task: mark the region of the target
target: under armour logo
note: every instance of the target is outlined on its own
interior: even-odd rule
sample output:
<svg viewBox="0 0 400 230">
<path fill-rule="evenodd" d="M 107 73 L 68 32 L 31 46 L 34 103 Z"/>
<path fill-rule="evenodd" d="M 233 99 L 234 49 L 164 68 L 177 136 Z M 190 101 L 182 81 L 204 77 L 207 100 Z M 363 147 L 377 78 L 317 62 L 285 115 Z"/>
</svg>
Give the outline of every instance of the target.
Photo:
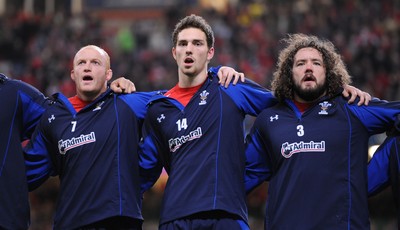
<svg viewBox="0 0 400 230">
<path fill-rule="evenodd" d="M 278 114 L 274 115 L 276 116 L 270 116 L 270 122 L 273 122 L 274 120 L 278 120 Z"/>
<path fill-rule="evenodd" d="M 157 118 L 158 122 L 161 123 L 164 118 L 165 120 L 165 115 L 163 114 L 161 114 L 160 117 Z"/>
<path fill-rule="evenodd" d="M 53 113 L 51 116 L 51 117 L 48 118 L 48 122 L 51 123 L 53 119 L 54 121 L 55 119 L 55 117 Z"/>
</svg>

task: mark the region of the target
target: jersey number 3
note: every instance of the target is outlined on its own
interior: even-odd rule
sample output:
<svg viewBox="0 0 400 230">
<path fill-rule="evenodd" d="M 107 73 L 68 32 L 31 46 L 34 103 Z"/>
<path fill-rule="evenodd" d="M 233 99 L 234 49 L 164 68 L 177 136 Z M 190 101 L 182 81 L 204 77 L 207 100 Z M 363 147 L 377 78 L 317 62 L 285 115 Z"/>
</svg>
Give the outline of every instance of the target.
<svg viewBox="0 0 400 230">
<path fill-rule="evenodd" d="M 297 135 L 300 136 L 304 136 L 304 126 L 302 125 L 298 125 L 297 128 Z"/>
</svg>

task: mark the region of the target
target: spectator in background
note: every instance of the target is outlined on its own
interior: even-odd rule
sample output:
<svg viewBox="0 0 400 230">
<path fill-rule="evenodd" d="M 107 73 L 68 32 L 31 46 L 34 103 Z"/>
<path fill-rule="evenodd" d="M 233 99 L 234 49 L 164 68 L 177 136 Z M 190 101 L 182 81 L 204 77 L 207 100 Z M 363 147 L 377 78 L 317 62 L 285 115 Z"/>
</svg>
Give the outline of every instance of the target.
<svg viewBox="0 0 400 230">
<path fill-rule="evenodd" d="M 388 100 L 396 100 L 395 85 L 399 80 L 398 61 L 400 40 L 397 36 L 400 27 L 399 6 L 396 1 L 388 0 L 377 1 L 359 5 L 356 1 L 298 1 L 295 8 L 292 2 L 276 1 L 272 3 L 255 1 L 232 1 L 224 13 L 198 8 L 200 14 L 207 19 L 214 28 L 216 43 L 222 52 L 216 54 L 214 61 L 221 65 L 234 66 L 246 73 L 247 77 L 266 87 L 270 84 L 280 46 L 277 42 L 284 34 L 296 32 L 310 33 L 330 38 L 341 52 L 353 77 L 354 85 L 364 90 Z M 10 51 L 0 54 L 0 61 L 10 69 L 9 75 L 19 79 L 27 72 L 36 77 L 36 88 L 44 92 L 54 78 L 61 82 L 66 68 L 70 68 L 70 58 L 75 50 L 84 44 L 94 43 L 99 44 L 112 56 L 115 75 L 129 76 L 143 91 L 172 87 L 174 83 L 170 74 L 175 72 L 175 64 L 172 58 L 167 58 L 170 50 L 160 49 L 151 42 L 154 34 L 162 32 L 164 37 L 168 37 L 169 29 L 158 30 L 162 27 L 171 28 L 182 15 L 186 15 L 191 8 L 181 2 L 178 9 L 170 10 L 160 9 L 160 16 L 139 18 L 130 22 L 125 19 L 128 31 L 132 36 L 136 45 L 127 53 L 118 52 L 117 34 L 121 24 L 112 23 L 113 18 L 101 18 L 92 13 L 81 16 L 71 16 L 58 11 L 53 15 L 36 15 L 20 17 L 18 13 L 9 15 L 13 11 L 7 11 L 7 16 L 0 21 L 2 27 L 0 45 Z M 157 65 L 162 71 L 163 75 L 158 77 L 163 83 L 148 80 L 149 73 L 154 70 L 148 64 L 152 60 L 157 60 Z M 29 42 L 20 41 L 26 24 L 31 24 L 26 36 Z M 384 69 L 381 80 L 376 78 L 380 69 Z M 380 84 L 380 80 L 390 81 L 390 84 Z"/>
<path fill-rule="evenodd" d="M 350 83 L 351 79 L 341 58 L 330 41 L 302 34 L 292 34 L 285 40 L 287 45 L 281 52 L 272 84 L 272 88 L 279 103 L 265 110 L 256 118 L 253 128 L 247 138 L 248 145 L 246 152 L 248 167 L 246 171 L 246 189 L 249 191 L 266 180 L 268 181 L 268 194 L 264 229 L 370 229 L 368 208 L 367 183 L 368 139 L 374 134 L 381 133 L 393 127 L 396 117 L 400 112 L 400 102 L 390 102 L 374 99 L 366 106 L 349 105 L 346 99 L 340 95 L 342 85 Z"/>
</svg>

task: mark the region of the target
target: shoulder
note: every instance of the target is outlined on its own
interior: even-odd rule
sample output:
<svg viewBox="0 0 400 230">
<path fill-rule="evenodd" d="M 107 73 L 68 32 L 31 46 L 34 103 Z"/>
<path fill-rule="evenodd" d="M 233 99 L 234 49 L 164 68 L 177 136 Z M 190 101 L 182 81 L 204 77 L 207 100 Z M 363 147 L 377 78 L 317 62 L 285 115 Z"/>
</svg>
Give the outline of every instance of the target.
<svg viewBox="0 0 400 230">
<path fill-rule="evenodd" d="M 257 114 L 256 120 L 258 120 L 258 122 L 263 122 L 267 120 L 271 117 L 275 117 L 279 115 L 276 114 L 281 114 L 285 113 L 285 110 L 279 108 L 280 105 L 278 104 L 273 106 L 272 106 L 262 110 L 258 116 Z"/>
<path fill-rule="evenodd" d="M 122 100 L 126 103 L 131 104 L 142 104 L 146 105 L 150 100 L 156 93 L 153 91 L 151 92 L 136 92 L 128 94 L 118 94 L 117 97 Z"/>
<path fill-rule="evenodd" d="M 17 91 L 18 90 L 26 92 L 29 92 L 38 94 L 42 94 L 38 89 L 31 85 L 25 82 L 20 80 L 14 79 L 9 78 L 2 74 L 0 74 L 0 84 L 1 84 L 8 87 L 13 87 L 13 89 Z"/>
<path fill-rule="evenodd" d="M 271 91 L 257 83 L 250 79 L 246 78 L 244 82 L 239 81 L 235 86 L 231 82 L 230 84 L 226 89 L 225 86 L 219 86 L 225 91 L 228 93 L 232 93 L 236 94 L 239 93 L 244 94 L 244 96 L 251 94 L 260 94 L 260 93 L 271 96 L 272 97 L 273 95 Z"/>
<path fill-rule="evenodd" d="M 137 92 L 129 94 L 123 94 L 117 95 L 120 100 L 121 100 L 127 105 L 134 111 L 138 112 L 139 111 L 143 111 L 147 110 L 148 105 L 152 98 L 156 95 L 158 91 L 152 91 L 150 92 Z"/>
<path fill-rule="evenodd" d="M 117 94 L 118 97 L 122 99 L 126 99 L 128 100 L 141 98 L 149 100 L 154 96 L 158 94 L 159 94 L 160 91 L 152 91 L 148 92 L 135 92 L 128 94 Z"/>
<path fill-rule="evenodd" d="M 17 95 L 22 98 L 22 102 L 25 103 L 29 103 L 33 102 L 36 103 L 41 104 L 44 106 L 48 106 L 45 104 L 48 100 L 48 98 L 41 92 L 38 89 L 31 85 L 27 83 L 20 80 L 12 79 L 9 78 L 2 74 L 0 74 L 0 86 L 2 90 L 1 94 L 16 95 Z"/>
</svg>

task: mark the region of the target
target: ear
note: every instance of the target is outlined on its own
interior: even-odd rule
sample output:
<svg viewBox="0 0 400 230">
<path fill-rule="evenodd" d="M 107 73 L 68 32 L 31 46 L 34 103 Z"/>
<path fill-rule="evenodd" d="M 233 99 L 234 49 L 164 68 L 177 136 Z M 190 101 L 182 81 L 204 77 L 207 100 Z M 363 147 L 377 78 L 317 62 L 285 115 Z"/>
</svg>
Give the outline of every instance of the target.
<svg viewBox="0 0 400 230">
<path fill-rule="evenodd" d="M 208 51 L 207 60 L 209 61 L 213 58 L 214 54 L 214 47 L 211 47 Z"/>
<path fill-rule="evenodd" d="M 75 75 L 74 70 L 71 70 L 70 75 L 71 79 L 75 82 Z"/>
<path fill-rule="evenodd" d="M 113 73 L 111 69 L 107 69 L 109 70 L 106 70 L 106 79 L 107 81 L 111 80 Z"/>
<path fill-rule="evenodd" d="M 175 46 L 174 48 L 173 46 L 171 51 L 174 59 L 176 60 L 176 51 Z"/>
</svg>

